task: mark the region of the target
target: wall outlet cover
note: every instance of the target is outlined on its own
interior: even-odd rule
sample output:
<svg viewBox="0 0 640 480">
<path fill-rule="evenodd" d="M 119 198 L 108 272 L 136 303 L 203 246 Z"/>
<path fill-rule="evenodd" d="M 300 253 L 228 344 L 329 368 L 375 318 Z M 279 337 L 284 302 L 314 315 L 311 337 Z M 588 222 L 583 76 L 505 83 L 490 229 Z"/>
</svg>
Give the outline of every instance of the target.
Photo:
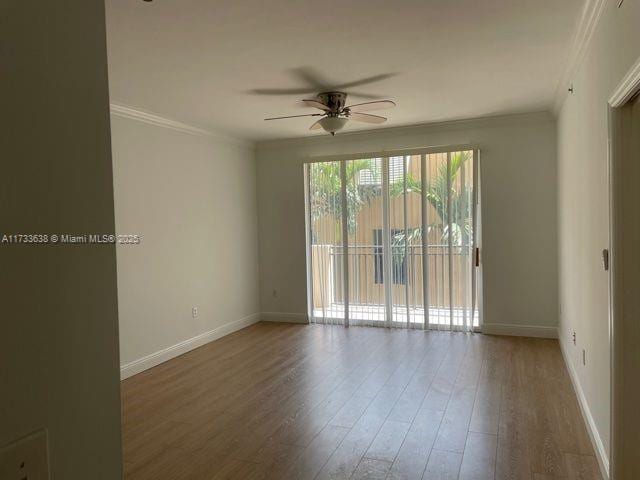
<svg viewBox="0 0 640 480">
<path fill-rule="evenodd" d="M 49 470 L 47 434 L 45 430 L 39 430 L 10 444 L 0 448 L 0 479 L 5 480 L 50 480 Z"/>
</svg>

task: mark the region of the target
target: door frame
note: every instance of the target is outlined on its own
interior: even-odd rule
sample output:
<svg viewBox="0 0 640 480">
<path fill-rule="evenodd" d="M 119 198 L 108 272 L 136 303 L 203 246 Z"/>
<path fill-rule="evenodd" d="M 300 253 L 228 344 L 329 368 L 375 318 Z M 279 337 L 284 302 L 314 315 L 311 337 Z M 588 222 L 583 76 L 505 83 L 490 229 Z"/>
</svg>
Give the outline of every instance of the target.
<svg viewBox="0 0 640 480">
<path fill-rule="evenodd" d="M 621 283 L 624 263 L 619 254 L 620 241 L 624 222 L 620 217 L 618 191 L 619 179 L 619 165 L 625 154 L 622 144 L 621 122 L 623 115 L 623 108 L 629 104 L 640 91 L 640 57 L 634 64 L 620 82 L 608 100 L 608 160 L 609 204 L 609 324 L 610 359 L 610 439 L 609 478 L 615 480 L 617 475 L 616 469 L 619 461 L 617 445 L 621 442 L 619 425 L 624 421 L 619 415 L 620 392 L 623 384 L 621 341 L 621 316 L 617 313 L 622 311 L 623 301 L 620 294 L 622 290 Z"/>
</svg>

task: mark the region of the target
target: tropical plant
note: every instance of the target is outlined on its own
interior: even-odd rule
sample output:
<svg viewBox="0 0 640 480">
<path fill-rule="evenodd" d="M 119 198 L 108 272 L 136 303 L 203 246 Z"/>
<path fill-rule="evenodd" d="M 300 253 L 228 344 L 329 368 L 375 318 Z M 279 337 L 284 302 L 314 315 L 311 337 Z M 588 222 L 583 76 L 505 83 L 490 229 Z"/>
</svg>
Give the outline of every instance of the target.
<svg viewBox="0 0 640 480">
<path fill-rule="evenodd" d="M 441 222 L 433 222 L 427 226 L 427 232 L 440 231 L 441 235 L 440 240 L 443 244 L 447 244 L 450 238 L 453 245 L 458 246 L 469 244 L 472 234 L 472 228 L 470 210 L 471 206 L 472 190 L 465 184 L 457 185 L 456 179 L 461 169 L 472 157 L 469 151 L 451 153 L 450 166 L 443 162 L 439 167 L 437 175 L 424 186 L 426 199 L 432 206 L 440 218 Z M 422 233 L 422 227 L 407 230 L 406 234 L 402 231 L 392 237 L 392 243 L 397 246 L 404 246 L 405 242 L 409 244 L 419 243 Z M 422 194 L 423 186 L 422 181 L 408 173 L 406 180 L 407 193 L 413 193 Z M 397 181 L 390 185 L 390 193 L 391 197 L 402 195 L 404 191 L 404 181 Z M 450 190 L 450 205 L 447 204 L 447 198 Z M 449 210 L 451 214 L 451 220 L 449 223 Z"/>
<path fill-rule="evenodd" d="M 448 243 L 450 238 L 453 245 L 459 246 L 468 244 L 472 236 L 472 226 L 470 222 L 471 190 L 466 184 L 455 181 L 461 169 L 472 157 L 469 151 L 451 153 L 449 165 L 443 162 L 439 167 L 437 175 L 424 185 L 426 199 L 438 214 L 440 221 L 427 225 L 427 232 L 440 231 L 440 241 L 444 244 Z M 349 233 L 355 232 L 357 225 L 357 218 L 362 208 L 370 202 L 372 198 L 380 195 L 381 187 L 381 172 L 379 160 L 373 159 L 360 159 L 346 162 L 346 192 L 348 205 L 347 222 Z M 311 165 L 311 214 L 314 221 L 328 215 L 332 216 L 336 222 L 336 238 L 340 238 L 338 220 L 342 215 L 342 209 L 340 161 L 315 163 Z M 404 246 L 405 242 L 412 244 L 419 243 L 422 235 L 422 227 L 417 227 L 393 234 L 392 241 L 393 246 Z M 422 195 L 423 183 L 408 172 L 406 179 L 406 192 Z M 402 195 L 405 190 L 405 182 L 401 178 L 389 184 L 389 193 L 392 198 Z M 370 184 L 361 184 L 358 177 L 366 169 L 374 181 Z M 450 193 L 450 205 L 446 204 Z M 451 222 L 449 222 L 449 210 L 451 214 Z"/>
<path fill-rule="evenodd" d="M 329 214 L 337 221 L 342 215 L 342 207 L 340 162 L 322 162 L 311 164 L 311 214 L 314 221 Z M 375 195 L 379 194 L 379 187 L 369 185 L 365 186 L 359 184 L 357 180 L 361 171 L 366 170 L 375 172 L 375 159 L 361 159 L 346 162 L 346 188 L 347 202 L 349 206 L 347 210 L 347 222 L 349 233 L 355 232 L 357 225 L 357 217 L 360 211 Z"/>
</svg>

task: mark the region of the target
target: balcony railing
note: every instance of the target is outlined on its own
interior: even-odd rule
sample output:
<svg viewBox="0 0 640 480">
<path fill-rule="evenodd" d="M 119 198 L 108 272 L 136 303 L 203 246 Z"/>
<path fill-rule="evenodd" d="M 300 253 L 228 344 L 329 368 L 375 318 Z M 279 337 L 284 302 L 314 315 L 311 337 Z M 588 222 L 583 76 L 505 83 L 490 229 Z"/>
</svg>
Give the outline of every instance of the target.
<svg viewBox="0 0 640 480">
<path fill-rule="evenodd" d="M 405 248 L 403 244 L 391 246 L 392 254 L 390 273 L 392 280 L 391 296 L 394 305 L 408 305 L 412 308 L 424 308 L 423 281 L 428 281 L 429 308 L 447 309 L 452 308 L 471 308 L 471 257 L 472 250 L 470 246 L 452 246 L 450 259 L 448 245 L 429 245 L 427 252 L 428 275 L 423 275 L 423 249 L 421 245 L 412 245 Z M 384 260 L 381 245 L 349 245 L 348 250 L 349 288 L 349 301 L 351 305 L 385 305 L 384 272 Z M 313 263 L 312 268 L 313 276 L 314 308 L 328 308 L 333 305 L 343 303 L 344 263 L 344 252 L 342 246 L 330 245 L 312 245 Z"/>
</svg>

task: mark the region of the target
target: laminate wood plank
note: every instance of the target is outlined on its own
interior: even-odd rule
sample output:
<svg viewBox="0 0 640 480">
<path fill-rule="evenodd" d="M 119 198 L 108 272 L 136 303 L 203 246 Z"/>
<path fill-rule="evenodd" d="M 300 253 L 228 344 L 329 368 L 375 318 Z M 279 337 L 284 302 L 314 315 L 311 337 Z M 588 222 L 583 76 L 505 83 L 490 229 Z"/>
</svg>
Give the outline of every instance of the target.
<svg viewBox="0 0 640 480">
<path fill-rule="evenodd" d="M 362 460 L 351 477 L 351 480 L 385 480 L 391 464 L 390 462 L 368 458 L 363 458 Z"/>
<path fill-rule="evenodd" d="M 288 471 L 305 449 L 304 447 L 283 444 L 273 441 L 264 444 L 257 453 L 255 457 L 257 463 L 264 465 L 265 471 L 265 479 L 280 479 Z"/>
<path fill-rule="evenodd" d="M 420 408 L 424 409 L 440 411 L 444 411 L 446 408 L 453 390 L 454 384 L 454 379 L 450 377 L 445 373 L 436 376 L 430 386 L 427 393 L 424 398 Z"/>
<path fill-rule="evenodd" d="M 265 470 L 263 465 L 247 462 L 232 458 L 229 458 L 223 463 L 212 477 L 206 477 L 212 480 L 263 480 L 265 476 Z M 184 478 L 194 478 L 193 476 Z M 205 479 L 202 475 L 200 478 Z"/>
<path fill-rule="evenodd" d="M 325 463 L 335 450 L 349 430 L 345 428 L 329 425 L 320 432 L 303 452 L 301 452 L 296 461 L 283 474 L 282 479 L 299 480 L 313 480 Z"/>
<path fill-rule="evenodd" d="M 415 417 L 411 426 L 390 469 L 388 476 L 388 480 L 420 480 L 424 472 L 443 416 L 443 412 L 424 410 L 420 410 Z"/>
<path fill-rule="evenodd" d="M 385 421 L 385 418 L 376 413 L 368 413 L 366 411 L 346 436 L 323 467 L 316 478 L 316 480 L 326 480 L 349 479 L 359 464 L 365 453 Z"/>
<path fill-rule="evenodd" d="M 426 469 L 424 473 L 423 480 L 457 480 L 459 475 L 462 458 L 462 454 L 453 452 L 441 451 L 433 449 L 430 455 Z"/>
<path fill-rule="evenodd" d="M 367 408 L 366 413 L 370 415 L 376 415 L 385 420 L 395 405 L 404 390 L 403 387 L 395 385 L 385 385 L 371 402 Z"/>
<path fill-rule="evenodd" d="M 463 356 L 463 360 L 457 375 L 455 385 L 460 387 L 475 388 L 478 383 L 486 351 L 484 343 L 482 339 L 475 335 L 465 339 L 466 352 Z"/>
<path fill-rule="evenodd" d="M 321 431 L 344 405 L 352 398 L 352 393 L 339 387 L 329 394 L 319 405 L 307 412 L 302 416 L 290 422 L 284 422 L 280 429 L 277 436 L 282 443 L 304 446 L 306 446 L 310 443 L 317 433 Z"/>
<path fill-rule="evenodd" d="M 210 478 L 217 474 L 228 459 L 219 456 L 204 454 L 199 450 L 186 451 L 176 448 L 162 450 L 149 459 L 132 462 L 127 462 L 127 467 L 124 472 L 125 478 L 139 480 L 172 480 L 184 478 Z"/>
<path fill-rule="evenodd" d="M 601 480 L 601 477 L 598 464 L 594 455 L 579 455 L 566 453 L 564 456 L 565 463 L 567 470 L 569 480 Z"/>
<path fill-rule="evenodd" d="M 476 394 L 469 430 L 477 433 L 498 434 L 501 396 L 501 382 L 494 378 L 484 378 L 480 380 Z"/>
<path fill-rule="evenodd" d="M 495 475 L 495 466 L 497 442 L 497 435 L 470 432 L 467 439 L 459 475 L 459 480 L 493 480 Z"/>
<path fill-rule="evenodd" d="M 496 464 L 496 480 L 531 480 L 531 465 L 529 453 L 528 428 L 528 417 L 529 413 L 528 400 L 526 389 L 526 379 L 519 375 L 519 353 L 511 349 L 504 354 L 505 366 L 503 370 L 502 381 L 497 455 Z"/>
<path fill-rule="evenodd" d="M 383 425 L 365 454 L 366 458 L 388 462 L 391 464 L 394 460 L 403 442 L 411 424 L 402 422 L 396 422 L 387 420 Z"/>
<path fill-rule="evenodd" d="M 434 378 L 429 387 L 428 391 L 421 404 L 421 408 L 429 410 L 442 411 L 446 409 L 454 387 L 456 378 L 459 372 L 466 350 L 466 346 L 457 335 L 451 333 L 451 336 L 445 339 L 447 348 L 445 353 L 440 361 Z"/>
<path fill-rule="evenodd" d="M 372 400 L 366 397 L 361 397 L 353 396 L 343 405 L 329 422 L 332 425 L 340 426 L 350 428 L 352 428 L 368 407 Z"/>
<path fill-rule="evenodd" d="M 552 406 L 545 396 L 544 383 L 536 378 L 530 378 L 528 386 L 524 387 L 528 394 L 529 400 L 527 404 L 529 454 L 532 471 L 536 473 L 544 473 L 559 476 L 566 476 L 566 470 L 560 445 L 560 435 L 551 413 Z"/>
<path fill-rule="evenodd" d="M 389 419 L 394 421 L 411 423 L 423 403 L 425 397 L 433 380 L 434 375 L 430 373 L 418 373 L 414 375 L 405 389 L 402 393 L 389 415 Z"/>
<path fill-rule="evenodd" d="M 434 447 L 435 449 L 462 453 L 464 449 L 475 398 L 476 391 L 473 387 L 463 386 L 455 387 L 448 404 L 438 433 Z"/>
</svg>

